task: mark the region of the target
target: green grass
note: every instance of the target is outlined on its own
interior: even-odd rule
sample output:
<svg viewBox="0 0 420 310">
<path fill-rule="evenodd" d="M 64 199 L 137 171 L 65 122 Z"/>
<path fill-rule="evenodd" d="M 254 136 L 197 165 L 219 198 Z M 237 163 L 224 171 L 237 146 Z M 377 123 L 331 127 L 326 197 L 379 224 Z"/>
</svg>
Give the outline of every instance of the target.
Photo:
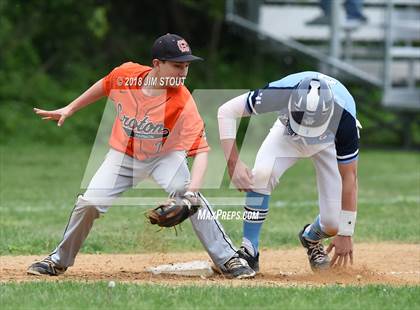
<svg viewBox="0 0 420 310">
<path fill-rule="evenodd" d="M 401 287 L 377 286 L 352 287 L 330 286 L 321 288 L 235 287 L 202 286 L 204 287 L 122 284 L 118 283 L 114 289 L 108 289 L 106 282 L 93 283 L 71 282 L 29 282 L 0 284 L 0 303 L 3 309 L 99 309 L 204 308 L 216 308 L 313 309 L 414 309 L 420 307 L 420 287 Z M 9 145 L 0 147 L 0 255 L 45 254 L 52 250 L 60 239 L 77 194 L 81 192 L 80 185 L 91 150 L 85 146 L 49 146 L 33 143 L 28 145 Z M 385 241 L 419 243 L 420 239 L 419 223 L 420 219 L 419 197 L 420 179 L 418 154 L 406 152 L 364 151 L 361 155 L 359 169 L 359 210 L 356 241 L 370 242 Z M 158 232 L 156 228 L 146 223 L 143 214 L 144 208 L 124 207 L 115 207 L 97 221 L 82 250 L 86 253 L 128 253 L 202 250 L 202 246 L 194 236 L 190 223 L 184 223 L 182 231 L 165 230 Z M 297 245 L 296 233 L 304 224 L 313 220 L 317 213 L 317 195 L 314 172 L 310 161 L 301 161 L 284 175 L 280 185 L 273 194 L 269 216 L 263 228 L 261 244 L 267 248 L 289 247 Z M 242 221 L 223 221 L 226 230 L 237 245 L 242 236 Z M 207 197 L 233 196 L 242 197 L 236 190 L 213 190 L 205 190 Z M 128 196 L 157 194 L 162 196 L 162 192 L 149 190 L 130 190 Z M 247 162 L 252 164 L 252 154 L 248 154 Z"/>
<path fill-rule="evenodd" d="M 214 286 L 206 287 L 148 285 L 118 284 L 112 289 L 107 288 L 107 283 L 103 282 L 92 284 L 70 282 L 52 283 L 40 282 L 38 283 L 14 283 L 0 286 L 2 309 L 122 309 L 233 309 L 254 309 L 258 308 L 269 309 L 309 309 L 327 309 L 417 309 L 420 305 L 420 287 L 390 287 L 380 286 L 348 287 L 332 286 L 321 288 L 304 288 L 254 287 L 218 287 Z"/>
<path fill-rule="evenodd" d="M 80 184 L 90 153 L 90 147 L 82 146 L 48 146 L 40 144 L 1 146 L 0 189 L 0 255 L 15 254 L 42 254 L 51 251 L 60 239 L 75 200 L 76 194 L 80 192 Z M 355 240 L 366 242 L 386 241 L 419 243 L 420 239 L 420 217 L 419 198 L 420 178 L 418 153 L 387 151 L 364 151 L 361 155 L 359 167 L 359 204 L 358 221 Z M 146 223 L 143 214 L 145 208 L 123 207 L 115 207 L 97 221 L 82 250 L 86 253 L 96 253 L 100 252 L 113 253 L 121 252 L 178 251 L 201 250 L 202 246 L 194 236 L 189 222 L 183 224 L 183 230 L 176 235 L 173 230 L 160 231 Z M 298 245 L 296 233 L 306 223 L 311 222 L 317 213 L 317 195 L 314 170 L 310 161 L 306 160 L 300 162 L 284 174 L 279 186 L 273 194 L 268 218 L 263 228 L 261 246 L 273 248 Z M 240 220 L 223 221 L 226 230 L 237 245 L 240 241 L 242 234 L 242 224 Z M 236 190 L 206 190 L 208 198 L 222 196 L 242 196 Z M 128 195 L 149 195 L 156 192 L 161 196 L 163 192 L 131 190 Z"/>
</svg>

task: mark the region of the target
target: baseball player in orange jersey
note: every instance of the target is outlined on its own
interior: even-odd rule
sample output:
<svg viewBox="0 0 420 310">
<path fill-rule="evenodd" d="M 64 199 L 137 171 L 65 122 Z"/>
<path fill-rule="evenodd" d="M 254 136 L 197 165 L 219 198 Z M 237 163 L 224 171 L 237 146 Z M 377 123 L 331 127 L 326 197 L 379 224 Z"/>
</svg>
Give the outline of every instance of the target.
<svg viewBox="0 0 420 310">
<path fill-rule="evenodd" d="M 94 221 L 111 206 L 113 201 L 125 191 L 149 176 L 167 192 L 187 192 L 200 198 L 204 203 L 204 212 L 209 213 L 210 220 L 198 219 L 198 212 L 190 217 L 195 232 L 212 259 L 222 272 L 230 277 L 241 278 L 253 277 L 255 273 L 244 259 L 239 257 L 237 250 L 214 215 L 211 207 L 205 198 L 198 192 L 205 174 L 208 158 L 209 147 L 205 138 L 204 125 L 191 95 L 182 82 L 187 76 L 190 62 L 202 59 L 193 55 L 187 42 L 176 34 L 167 34 L 157 39 L 152 48 L 152 67 L 130 62 L 122 64 L 96 83 L 79 97 L 64 108 L 52 111 L 34 109 L 35 112 L 45 120 L 57 121 L 58 126 L 62 126 L 65 120 L 79 110 L 105 96 L 114 103 L 116 116 L 109 141 L 110 149 L 104 161 L 90 182 L 84 194 L 79 196 L 64 232 L 63 238 L 54 251 L 44 259 L 31 265 L 28 270 L 28 274 L 41 275 L 58 275 L 65 272 L 68 267 L 73 265 L 76 256 L 89 233 Z M 194 161 L 190 175 L 186 160 L 186 156 L 194 156 Z"/>
</svg>

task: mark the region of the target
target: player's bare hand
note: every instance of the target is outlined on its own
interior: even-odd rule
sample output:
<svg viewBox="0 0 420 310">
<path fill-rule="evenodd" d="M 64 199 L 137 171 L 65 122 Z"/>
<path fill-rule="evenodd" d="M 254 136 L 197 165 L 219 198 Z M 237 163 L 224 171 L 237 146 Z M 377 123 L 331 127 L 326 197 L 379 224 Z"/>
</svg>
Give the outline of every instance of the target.
<svg viewBox="0 0 420 310">
<path fill-rule="evenodd" d="M 50 120 L 57 121 L 57 126 L 62 126 L 65 120 L 72 115 L 72 112 L 70 108 L 66 107 L 60 109 L 49 111 L 36 108 L 33 109 L 36 114 L 40 116 L 43 120 Z"/>
<path fill-rule="evenodd" d="M 229 174 L 233 183 L 238 189 L 240 191 L 250 191 L 252 187 L 252 172 L 249 167 L 247 167 L 244 163 L 239 160 L 238 160 L 235 165 L 228 165 Z"/>
<path fill-rule="evenodd" d="M 342 236 L 337 235 L 333 239 L 327 249 L 327 253 L 330 253 L 334 247 L 334 254 L 329 266 L 333 267 L 346 267 L 348 263 L 353 264 L 353 244 L 351 236 Z"/>
</svg>

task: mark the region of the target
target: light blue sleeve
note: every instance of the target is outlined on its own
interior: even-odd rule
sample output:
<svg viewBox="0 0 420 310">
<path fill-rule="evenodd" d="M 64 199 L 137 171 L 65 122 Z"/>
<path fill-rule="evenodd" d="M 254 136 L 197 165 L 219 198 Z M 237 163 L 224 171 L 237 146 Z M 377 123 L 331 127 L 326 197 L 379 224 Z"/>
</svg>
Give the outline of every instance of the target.
<svg viewBox="0 0 420 310">
<path fill-rule="evenodd" d="M 356 118 L 356 107 L 354 99 L 350 93 L 347 89 L 342 83 L 338 82 L 335 86 L 334 84 L 332 88 L 334 95 L 335 101 L 355 118 Z"/>
<path fill-rule="evenodd" d="M 312 77 L 316 78 L 319 73 L 318 72 L 310 71 L 304 71 L 306 72 L 301 72 L 289 75 L 277 81 L 272 82 L 268 85 L 269 87 L 284 88 L 288 88 L 296 86 L 301 80 L 307 77 Z"/>
<path fill-rule="evenodd" d="M 321 78 L 326 80 L 329 84 L 333 92 L 336 103 L 338 104 L 347 111 L 356 119 L 356 108 L 354 99 L 350 93 L 347 89 L 341 82 L 334 78 L 330 76 L 314 71 L 306 71 L 298 73 L 289 75 L 280 80 L 269 83 L 268 87 L 285 88 L 289 88 L 294 87 L 303 79 L 308 77 L 320 79 Z"/>
</svg>

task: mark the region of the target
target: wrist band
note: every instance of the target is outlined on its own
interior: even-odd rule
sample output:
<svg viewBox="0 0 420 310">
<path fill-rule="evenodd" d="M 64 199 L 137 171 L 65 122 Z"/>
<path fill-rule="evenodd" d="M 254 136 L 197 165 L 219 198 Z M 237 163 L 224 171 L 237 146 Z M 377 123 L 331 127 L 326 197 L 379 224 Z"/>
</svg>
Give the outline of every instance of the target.
<svg viewBox="0 0 420 310">
<path fill-rule="evenodd" d="M 345 236 L 352 236 L 354 232 L 357 212 L 353 211 L 351 211 L 341 210 L 339 224 L 338 235 Z"/>
</svg>

